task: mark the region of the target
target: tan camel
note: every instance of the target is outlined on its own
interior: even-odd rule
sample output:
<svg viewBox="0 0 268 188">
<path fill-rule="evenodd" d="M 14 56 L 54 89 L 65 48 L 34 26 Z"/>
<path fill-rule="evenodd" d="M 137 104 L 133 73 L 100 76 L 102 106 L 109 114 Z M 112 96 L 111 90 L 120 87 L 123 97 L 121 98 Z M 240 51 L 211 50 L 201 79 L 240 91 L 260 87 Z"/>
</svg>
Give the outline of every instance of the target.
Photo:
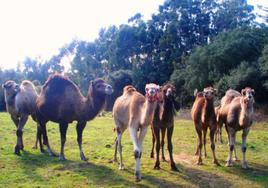
<svg viewBox="0 0 268 188">
<path fill-rule="evenodd" d="M 23 129 L 28 119 L 28 116 L 31 115 L 34 121 L 35 119 L 36 121 L 36 105 L 37 93 L 34 86 L 30 81 L 26 80 L 22 81 L 20 85 L 16 84 L 16 82 L 10 80 L 4 83 L 3 86 L 7 112 L 11 115 L 12 122 L 13 121 L 17 128 L 16 134 L 17 136 L 17 143 L 15 147 L 15 154 L 19 155 L 21 149 L 22 151 L 24 147 L 23 142 Z M 37 142 L 34 146 L 36 147 Z"/>
<path fill-rule="evenodd" d="M 142 151 L 142 143 L 146 134 L 148 126 L 152 121 L 157 104 L 158 100 L 160 88 L 158 85 L 150 83 L 146 85 L 145 89 L 146 93 L 145 97 L 141 94 L 132 86 L 127 86 L 124 88 L 123 95 L 117 98 L 114 105 L 113 109 L 113 113 L 115 124 L 115 129 L 117 133 L 117 137 L 115 146 L 114 161 L 117 161 L 116 154 L 117 156 L 117 148 L 118 148 L 120 159 L 119 169 L 123 169 L 124 167 L 122 159 L 122 150 L 121 141 L 122 135 L 128 127 L 130 132 L 131 137 L 134 147 L 134 156 L 136 161 L 136 165 L 135 172 L 136 182 L 141 180 L 140 166 L 140 162 Z M 138 138 L 137 133 L 139 129 L 140 133 Z"/>
</svg>

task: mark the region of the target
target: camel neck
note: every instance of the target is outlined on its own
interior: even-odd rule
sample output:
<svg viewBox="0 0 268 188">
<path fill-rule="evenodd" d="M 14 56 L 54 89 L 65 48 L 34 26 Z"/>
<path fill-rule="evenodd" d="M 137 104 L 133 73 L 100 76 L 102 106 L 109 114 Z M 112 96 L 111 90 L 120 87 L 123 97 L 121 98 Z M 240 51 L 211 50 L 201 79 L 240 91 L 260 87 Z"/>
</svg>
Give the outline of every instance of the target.
<svg viewBox="0 0 268 188">
<path fill-rule="evenodd" d="M 141 125 L 146 126 L 148 126 L 152 121 L 155 109 L 156 109 L 157 102 L 149 102 L 147 98 L 143 106 L 143 110 L 142 115 L 143 115 L 141 119 Z"/>
<path fill-rule="evenodd" d="M 89 91 L 86 101 L 86 110 L 84 110 L 86 113 L 87 120 L 90 120 L 97 116 L 98 114 L 102 109 L 104 105 L 105 101 L 105 95 L 98 95 L 92 91 L 90 93 Z"/>
</svg>

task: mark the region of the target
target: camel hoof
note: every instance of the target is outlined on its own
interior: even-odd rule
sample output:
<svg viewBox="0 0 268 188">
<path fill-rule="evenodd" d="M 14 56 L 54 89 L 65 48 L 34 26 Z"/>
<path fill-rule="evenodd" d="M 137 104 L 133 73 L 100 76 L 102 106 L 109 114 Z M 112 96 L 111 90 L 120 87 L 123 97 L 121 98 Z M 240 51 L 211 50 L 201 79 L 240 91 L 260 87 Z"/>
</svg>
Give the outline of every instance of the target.
<svg viewBox="0 0 268 188">
<path fill-rule="evenodd" d="M 81 160 L 85 161 L 89 160 L 83 155 L 85 154 L 81 154 L 80 156 Z"/>
<path fill-rule="evenodd" d="M 249 167 L 247 161 L 244 161 L 242 164 L 242 168 L 244 169 L 248 169 Z"/>
<path fill-rule="evenodd" d="M 135 174 L 135 180 L 136 182 L 140 182 L 141 180 L 141 176 L 140 171 L 136 171 Z"/>
<path fill-rule="evenodd" d="M 176 165 L 171 165 L 171 170 L 174 171 L 179 172 L 178 167 L 177 169 Z"/>
<path fill-rule="evenodd" d="M 61 155 L 60 157 L 59 155 L 59 160 L 62 161 L 66 161 L 66 158 L 65 157 Z"/>
<path fill-rule="evenodd" d="M 164 162 L 166 162 L 168 161 L 164 158 L 166 157 L 162 158 L 163 163 Z"/>
<path fill-rule="evenodd" d="M 38 149 L 37 146 L 33 146 L 32 149 Z"/>
<path fill-rule="evenodd" d="M 41 154 L 45 154 L 45 150 L 44 149 L 40 149 Z"/>
<path fill-rule="evenodd" d="M 238 157 L 235 157 L 232 159 L 236 162 L 238 162 L 239 161 Z"/>
<path fill-rule="evenodd" d="M 215 159 L 213 163 L 217 166 L 221 166 L 219 162 L 216 160 Z"/>
<path fill-rule="evenodd" d="M 20 156 L 20 147 L 16 145 L 15 148 L 14 154 L 15 152 L 15 154 Z"/>
<path fill-rule="evenodd" d="M 151 153 L 150 157 L 153 158 L 154 158 L 154 153 Z"/>
<path fill-rule="evenodd" d="M 197 156 L 200 154 L 197 152 L 196 151 L 194 155 Z"/>
<path fill-rule="evenodd" d="M 228 160 L 225 165 L 227 167 L 232 167 L 233 165 L 232 161 L 230 160 Z"/>
<path fill-rule="evenodd" d="M 119 165 L 119 170 L 124 170 L 124 165 Z"/>
<path fill-rule="evenodd" d="M 155 165 L 154 168 L 156 170 L 160 170 L 161 169 L 159 165 Z"/>
<path fill-rule="evenodd" d="M 202 161 L 198 161 L 197 164 L 198 165 L 203 165 L 203 162 Z"/>
</svg>

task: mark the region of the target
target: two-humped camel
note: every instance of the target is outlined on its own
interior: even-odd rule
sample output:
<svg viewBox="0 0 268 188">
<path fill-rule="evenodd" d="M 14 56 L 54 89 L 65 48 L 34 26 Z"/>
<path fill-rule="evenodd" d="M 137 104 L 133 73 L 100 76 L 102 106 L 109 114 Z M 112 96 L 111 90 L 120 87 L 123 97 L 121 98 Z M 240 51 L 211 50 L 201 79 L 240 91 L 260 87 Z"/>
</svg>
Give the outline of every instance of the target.
<svg viewBox="0 0 268 188">
<path fill-rule="evenodd" d="M 36 121 L 36 105 L 37 93 L 35 89 L 35 86 L 30 81 L 26 80 L 22 81 L 20 85 L 19 85 L 14 81 L 10 80 L 4 83 L 3 85 L 4 93 L 7 112 L 10 114 L 12 120 L 16 126 L 17 143 L 15 147 L 15 154 L 20 154 L 20 150 L 23 150 L 24 147 L 23 142 L 23 129 L 28 119 L 28 116 L 31 115 L 34 121 L 35 119 Z"/>
<path fill-rule="evenodd" d="M 141 179 L 140 165 L 140 161 L 142 153 L 142 143 L 146 134 L 148 126 L 152 122 L 154 114 L 158 101 L 159 94 L 160 88 L 158 85 L 150 83 L 152 84 L 147 84 L 145 88 L 146 96 L 144 96 L 138 92 L 136 90 L 133 86 L 127 86 L 124 88 L 123 95 L 117 98 L 114 105 L 113 109 L 113 113 L 115 124 L 115 128 L 117 136 L 115 147 L 114 159 L 116 162 L 117 148 L 119 152 L 120 158 L 119 170 L 124 168 L 122 158 L 122 150 L 121 141 L 122 135 L 128 127 L 134 147 L 134 155 L 136 163 L 135 173 L 136 181 L 140 181 Z M 138 138 L 137 134 L 139 129 L 140 133 Z"/>
<path fill-rule="evenodd" d="M 207 87 L 201 92 L 197 92 L 197 90 L 196 89 L 194 96 L 195 94 L 196 98 L 191 111 L 191 115 L 194 122 L 196 131 L 198 136 L 198 143 L 196 153 L 199 156 L 197 164 L 202 166 L 202 147 L 204 144 L 204 149 L 205 157 L 207 156 L 206 149 L 206 135 L 208 127 L 210 130 L 210 137 L 211 147 L 213 155 L 213 163 L 219 166 L 218 160 L 216 159 L 215 150 L 215 142 L 214 138 L 215 132 L 217 128 L 216 118 L 213 101 L 216 90 L 212 87 Z M 203 136 L 203 141 L 202 138 L 202 134 Z"/>
<path fill-rule="evenodd" d="M 248 168 L 248 164 L 246 160 L 246 139 L 253 121 L 254 90 L 249 87 L 244 88 L 246 89 L 242 89 L 241 94 L 234 90 L 228 90 L 223 98 L 221 102 L 221 108 L 219 112 L 219 123 L 221 124 L 225 123 L 229 141 L 229 154 L 227 160 L 226 166 L 233 166 L 232 159 L 232 153 L 235 149 L 236 131 L 243 130 L 242 137 L 242 148 L 243 157 L 242 168 Z M 236 153 L 235 151 L 235 158 L 237 161 Z"/>
</svg>

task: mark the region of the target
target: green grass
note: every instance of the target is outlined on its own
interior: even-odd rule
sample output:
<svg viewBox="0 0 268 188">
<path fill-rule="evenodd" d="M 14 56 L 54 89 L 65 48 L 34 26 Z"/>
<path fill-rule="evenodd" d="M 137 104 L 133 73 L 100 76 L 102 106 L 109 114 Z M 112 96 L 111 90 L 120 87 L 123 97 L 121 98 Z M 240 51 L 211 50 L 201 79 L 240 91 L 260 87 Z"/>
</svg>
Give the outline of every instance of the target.
<svg viewBox="0 0 268 188">
<path fill-rule="evenodd" d="M 228 148 L 226 138 L 226 134 L 224 131 L 224 143 L 216 146 L 216 154 L 222 166 L 218 168 L 212 164 L 212 156 L 208 140 L 207 147 L 208 158 L 203 158 L 204 166 L 197 166 L 195 163 L 197 158 L 193 155 L 196 147 L 196 135 L 192 121 L 187 120 L 178 120 L 175 124 L 175 129 L 173 137 L 174 157 L 178 167 L 182 172 L 175 172 L 171 171 L 168 162 L 161 162 L 161 170 L 153 170 L 154 160 L 150 158 L 151 144 L 151 130 L 149 129 L 143 145 L 143 153 L 141 161 L 141 170 L 143 178 L 141 182 L 136 183 L 134 180 L 134 169 L 135 163 L 133 155 L 133 148 L 128 131 L 123 136 L 122 142 L 123 148 L 123 159 L 126 169 L 122 171 L 118 170 L 118 164 L 110 162 L 113 157 L 115 134 L 113 131 L 114 126 L 112 117 L 100 117 L 88 123 L 83 135 L 83 146 L 86 157 L 88 157 L 88 162 L 80 161 L 79 152 L 76 140 L 75 124 L 70 125 L 67 134 L 67 140 L 65 148 L 65 155 L 68 160 L 65 162 L 60 162 L 57 157 L 51 157 L 46 154 L 40 154 L 39 150 L 32 149 L 35 140 L 36 126 L 34 122 L 30 119 L 27 123 L 24 130 L 24 144 L 25 148 L 21 156 L 13 155 L 13 151 L 16 139 L 15 132 L 15 126 L 11 121 L 7 113 L 0 113 L 0 187 L 268 187 L 268 123 L 262 123 L 254 124 L 248 136 L 248 143 L 247 158 L 251 169 L 245 170 L 241 168 L 241 162 L 236 162 L 234 166 L 230 168 L 224 167 L 228 152 Z M 55 152 L 59 153 L 60 143 L 60 137 L 58 125 L 50 123 L 47 125 L 50 144 Z M 242 156 L 240 149 L 241 141 L 241 131 L 237 136 L 237 148 L 239 160 Z"/>
</svg>

